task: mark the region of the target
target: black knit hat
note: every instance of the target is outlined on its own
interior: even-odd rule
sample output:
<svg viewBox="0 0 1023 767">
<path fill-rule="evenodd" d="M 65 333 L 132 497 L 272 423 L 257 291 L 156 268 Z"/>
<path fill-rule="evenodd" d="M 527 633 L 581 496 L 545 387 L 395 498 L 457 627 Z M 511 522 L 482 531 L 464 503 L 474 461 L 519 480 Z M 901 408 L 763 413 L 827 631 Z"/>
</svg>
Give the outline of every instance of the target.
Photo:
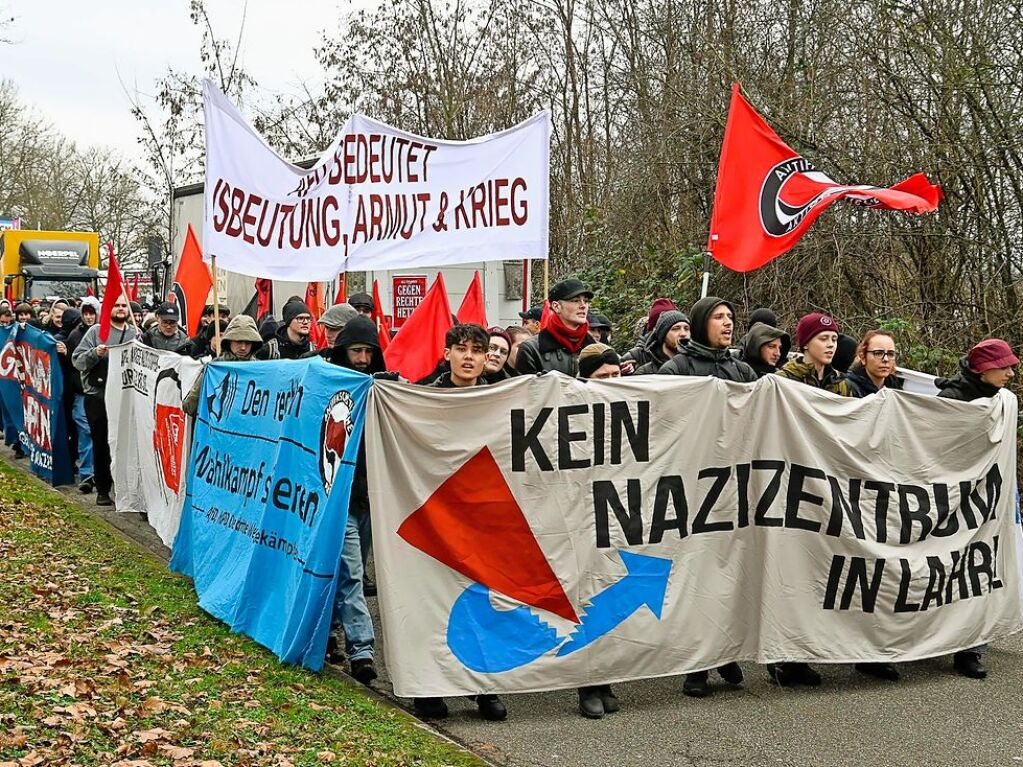
<svg viewBox="0 0 1023 767">
<path fill-rule="evenodd" d="M 296 298 L 291 298 L 284 306 L 282 310 L 282 317 L 284 326 L 288 326 L 295 318 L 303 314 L 307 314 L 311 316 L 311 311 L 307 305 L 302 301 Z"/>
</svg>

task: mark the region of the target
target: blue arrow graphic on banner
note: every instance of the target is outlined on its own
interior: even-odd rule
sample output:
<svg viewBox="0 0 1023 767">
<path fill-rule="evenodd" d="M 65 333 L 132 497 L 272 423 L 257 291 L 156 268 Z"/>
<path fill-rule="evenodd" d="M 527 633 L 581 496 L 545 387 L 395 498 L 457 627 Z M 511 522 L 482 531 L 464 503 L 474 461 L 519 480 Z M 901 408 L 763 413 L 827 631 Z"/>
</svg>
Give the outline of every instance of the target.
<svg viewBox="0 0 1023 767">
<path fill-rule="evenodd" d="M 592 598 L 580 624 L 556 653 L 559 657 L 569 654 L 585 647 L 613 630 L 643 605 L 647 606 L 659 621 L 673 560 L 625 552 L 618 552 L 627 570 L 627 575 Z"/>
<path fill-rule="evenodd" d="M 476 672 L 498 673 L 522 666 L 538 658 L 558 646 L 561 641 L 554 629 L 543 622 L 525 605 L 509 610 L 497 610 L 491 604 L 488 588 L 474 582 L 458 597 L 450 613 L 447 631 L 447 642 L 453 653 L 463 665 Z"/>
</svg>

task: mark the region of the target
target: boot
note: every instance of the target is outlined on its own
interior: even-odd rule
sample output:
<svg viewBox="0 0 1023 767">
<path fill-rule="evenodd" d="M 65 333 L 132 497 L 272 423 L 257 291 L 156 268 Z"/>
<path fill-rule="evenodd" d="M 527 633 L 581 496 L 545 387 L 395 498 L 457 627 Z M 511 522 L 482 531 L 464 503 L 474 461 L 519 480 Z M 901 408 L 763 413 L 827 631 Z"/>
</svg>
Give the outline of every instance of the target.
<svg viewBox="0 0 1023 767">
<path fill-rule="evenodd" d="M 367 685 L 378 677 L 372 658 L 364 658 L 351 661 L 351 676 L 361 683 Z"/>
<path fill-rule="evenodd" d="M 954 670 L 958 673 L 972 679 L 985 679 L 987 675 L 987 669 L 983 664 L 979 653 L 967 651 L 954 653 Z"/>
<path fill-rule="evenodd" d="M 413 702 L 413 706 L 415 713 L 424 718 L 431 719 L 442 719 L 448 717 L 448 707 L 442 697 L 427 697 L 425 698 L 415 698 Z"/>
<path fill-rule="evenodd" d="M 483 719 L 490 721 L 501 721 L 507 718 L 507 710 L 504 704 L 496 694 L 484 694 L 475 696 L 475 700 L 480 714 Z"/>
<path fill-rule="evenodd" d="M 888 681 L 898 681 L 900 678 L 900 673 L 892 663 L 857 663 L 854 668 L 859 672 L 868 676 Z"/>
<path fill-rule="evenodd" d="M 605 714 L 617 713 L 620 709 L 619 701 L 613 692 L 610 685 L 602 685 L 598 688 Z"/>
<path fill-rule="evenodd" d="M 599 687 L 583 687 L 578 689 L 579 701 L 579 711 L 584 717 L 592 719 L 598 719 L 604 717 L 605 711 Z"/>
<path fill-rule="evenodd" d="M 708 679 L 709 675 L 707 671 L 700 671 L 687 674 L 683 684 L 683 693 L 690 697 L 703 698 L 712 694 L 708 684 Z"/>
<path fill-rule="evenodd" d="M 820 675 L 807 664 L 796 662 L 787 662 L 768 665 L 768 673 L 773 681 L 783 687 L 800 686 L 816 687 L 821 685 L 822 681 Z"/>
<path fill-rule="evenodd" d="M 732 662 L 718 668 L 717 672 L 727 683 L 734 685 L 741 685 L 745 679 L 741 668 L 738 663 Z"/>
</svg>

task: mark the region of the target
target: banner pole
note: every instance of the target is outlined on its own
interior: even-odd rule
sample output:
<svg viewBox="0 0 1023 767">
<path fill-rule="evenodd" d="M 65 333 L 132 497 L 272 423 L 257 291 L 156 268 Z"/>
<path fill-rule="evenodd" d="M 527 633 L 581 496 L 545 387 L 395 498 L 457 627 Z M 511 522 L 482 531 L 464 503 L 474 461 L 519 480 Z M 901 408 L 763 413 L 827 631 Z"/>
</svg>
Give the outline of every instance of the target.
<svg viewBox="0 0 1023 767">
<path fill-rule="evenodd" d="M 213 358 L 220 356 L 221 350 L 221 336 L 219 324 L 219 293 L 216 260 L 215 254 L 211 254 L 211 267 L 213 298 L 213 312 L 214 332 L 214 342 L 216 349 L 216 353 Z"/>
<path fill-rule="evenodd" d="M 549 254 L 548 257 L 544 259 L 544 284 L 543 293 L 545 300 L 549 293 Z"/>
<path fill-rule="evenodd" d="M 702 281 L 701 298 L 707 298 L 709 291 L 709 285 L 711 258 L 710 252 L 708 250 L 704 255 L 703 272 Z"/>
</svg>

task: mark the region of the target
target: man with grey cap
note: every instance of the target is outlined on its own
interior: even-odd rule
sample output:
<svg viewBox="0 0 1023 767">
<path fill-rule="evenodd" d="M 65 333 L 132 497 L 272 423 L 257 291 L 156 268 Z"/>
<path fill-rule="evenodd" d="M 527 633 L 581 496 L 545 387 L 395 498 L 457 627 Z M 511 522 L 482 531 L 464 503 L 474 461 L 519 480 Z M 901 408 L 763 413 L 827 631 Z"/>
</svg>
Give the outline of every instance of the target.
<svg viewBox="0 0 1023 767">
<path fill-rule="evenodd" d="M 366 316 L 371 316 L 375 308 L 374 300 L 368 293 L 355 293 L 349 299 L 348 304 L 356 310 L 360 314 Z"/>
<path fill-rule="evenodd" d="M 180 313 L 175 303 L 165 302 L 158 306 L 155 313 L 158 323 L 141 335 L 141 340 L 145 345 L 159 350 L 176 351 L 188 340 L 188 335 L 179 326 Z"/>
<path fill-rule="evenodd" d="M 588 331 L 588 312 L 594 294 L 577 278 L 569 278 L 552 285 L 548 295 L 552 311 L 546 327 L 520 345 L 516 362 L 516 369 L 520 374 L 539 373 L 547 371 L 559 371 L 574 378 L 578 375 L 578 355 L 584 347 L 594 342 Z"/>
<path fill-rule="evenodd" d="M 333 346 L 337 337 L 347 323 L 360 314 L 351 304 L 341 303 L 329 307 L 318 320 L 318 324 L 323 328 L 328 348 Z"/>
</svg>

